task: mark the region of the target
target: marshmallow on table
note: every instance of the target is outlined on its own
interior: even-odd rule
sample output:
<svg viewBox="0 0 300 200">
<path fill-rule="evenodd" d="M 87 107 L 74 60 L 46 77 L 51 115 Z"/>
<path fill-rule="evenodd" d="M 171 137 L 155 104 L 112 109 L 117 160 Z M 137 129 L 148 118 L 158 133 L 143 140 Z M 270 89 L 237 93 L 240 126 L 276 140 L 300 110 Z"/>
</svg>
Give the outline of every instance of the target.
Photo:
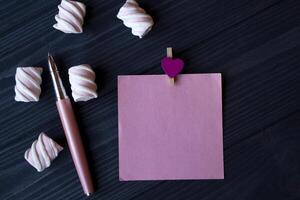
<svg viewBox="0 0 300 200">
<path fill-rule="evenodd" d="M 35 168 L 36 168 L 38 172 L 40 172 L 47 168 L 51 165 L 51 161 L 52 161 L 57 157 L 59 152 L 63 150 L 63 148 L 50 138 L 44 133 L 41 133 L 38 138 L 38 139 L 34 141 L 31 147 L 27 150 L 26 151 L 24 155 L 25 159 Z"/>
<path fill-rule="evenodd" d="M 55 21 L 56 19 L 57 23 L 53 25 L 54 28 L 61 31 L 65 33 L 81 33 L 83 32 L 82 27 L 84 21 L 84 17 L 86 13 L 86 9 L 84 4 L 80 2 L 68 0 L 62 0 L 60 5 L 58 7 L 59 11 L 57 15 L 55 17 Z"/>
<path fill-rule="evenodd" d="M 94 72 L 90 66 L 86 64 L 81 64 L 83 65 L 74 66 L 70 68 L 68 72 L 69 74 L 69 80 L 71 85 L 72 93 L 73 98 L 75 102 L 82 101 L 87 101 L 94 98 L 97 98 L 97 86 L 95 82 L 95 78 L 96 76 Z"/>
<path fill-rule="evenodd" d="M 147 34 L 151 29 L 154 23 L 152 17 L 146 13 L 144 9 L 141 8 L 135 0 L 127 0 L 125 4 L 121 7 L 117 15 L 117 18 L 121 19 L 126 27 L 128 27 L 132 29 L 132 34 L 141 38 Z"/>
<path fill-rule="evenodd" d="M 43 68 L 31 67 L 18 67 L 16 71 L 15 80 L 16 80 L 15 91 L 15 100 L 25 102 L 38 101 L 41 91 L 40 85 L 42 81 L 41 77 L 42 69 Z"/>
</svg>

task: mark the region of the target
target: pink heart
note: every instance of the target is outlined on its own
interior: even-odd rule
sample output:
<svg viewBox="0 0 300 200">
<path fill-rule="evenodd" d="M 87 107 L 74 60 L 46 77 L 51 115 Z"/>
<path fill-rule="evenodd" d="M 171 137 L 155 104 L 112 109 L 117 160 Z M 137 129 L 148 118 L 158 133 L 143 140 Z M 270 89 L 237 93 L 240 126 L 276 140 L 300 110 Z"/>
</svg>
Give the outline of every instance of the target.
<svg viewBox="0 0 300 200">
<path fill-rule="evenodd" d="M 164 71 L 169 77 L 173 78 L 181 72 L 184 66 L 184 64 L 183 60 L 176 58 L 178 59 L 174 59 L 166 57 L 162 59 L 161 64 L 162 67 Z"/>
</svg>

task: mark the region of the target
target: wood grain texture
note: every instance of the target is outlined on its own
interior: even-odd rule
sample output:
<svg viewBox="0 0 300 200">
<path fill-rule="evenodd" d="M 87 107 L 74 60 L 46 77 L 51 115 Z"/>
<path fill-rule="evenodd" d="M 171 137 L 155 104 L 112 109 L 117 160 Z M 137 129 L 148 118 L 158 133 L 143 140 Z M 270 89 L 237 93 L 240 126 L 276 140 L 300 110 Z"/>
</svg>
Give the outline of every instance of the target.
<svg viewBox="0 0 300 200">
<path fill-rule="evenodd" d="M 1 0 L 0 17 L 0 199 L 10 200 L 21 199 L 41 199 L 45 200 L 62 199 L 85 199 L 67 147 L 59 156 L 50 168 L 39 174 L 23 159 L 24 152 L 43 130 L 66 148 L 66 143 L 55 105 L 55 97 L 47 67 L 46 57 L 49 50 L 54 55 L 61 70 L 61 74 L 70 96 L 67 72 L 69 67 L 87 62 L 95 69 L 99 91 L 99 99 L 74 104 L 95 181 L 97 192 L 89 199 L 144 199 L 180 199 L 184 200 L 215 199 L 274 199 L 292 200 L 300 198 L 300 40 L 300 0 L 193 0 L 174 1 L 141 0 L 139 4 L 153 16 L 155 23 L 152 31 L 141 40 L 131 35 L 130 31 L 115 16 L 124 2 L 115 0 L 89 0 L 84 2 L 87 6 L 87 14 L 84 26 L 84 33 L 79 35 L 67 35 L 52 28 L 59 1 Z M 160 61 L 165 55 L 165 48 L 172 45 L 175 54 L 185 61 L 184 73 L 219 72 L 223 74 L 223 90 L 225 181 L 170 181 L 118 182 L 117 74 L 161 74 Z M 40 66 L 44 68 L 41 99 L 39 103 L 18 103 L 14 101 L 14 78 L 16 66 Z"/>
</svg>

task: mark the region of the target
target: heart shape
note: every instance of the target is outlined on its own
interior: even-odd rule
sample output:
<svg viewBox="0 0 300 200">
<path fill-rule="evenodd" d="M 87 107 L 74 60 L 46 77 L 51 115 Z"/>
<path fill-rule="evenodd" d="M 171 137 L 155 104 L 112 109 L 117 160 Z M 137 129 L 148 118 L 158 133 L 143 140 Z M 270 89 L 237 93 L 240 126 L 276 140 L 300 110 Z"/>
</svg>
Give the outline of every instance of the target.
<svg viewBox="0 0 300 200">
<path fill-rule="evenodd" d="M 178 59 L 174 59 L 166 57 L 162 59 L 161 64 L 162 67 L 165 73 L 171 78 L 173 78 L 181 72 L 184 66 L 184 64 L 183 60 L 176 58 Z"/>
</svg>

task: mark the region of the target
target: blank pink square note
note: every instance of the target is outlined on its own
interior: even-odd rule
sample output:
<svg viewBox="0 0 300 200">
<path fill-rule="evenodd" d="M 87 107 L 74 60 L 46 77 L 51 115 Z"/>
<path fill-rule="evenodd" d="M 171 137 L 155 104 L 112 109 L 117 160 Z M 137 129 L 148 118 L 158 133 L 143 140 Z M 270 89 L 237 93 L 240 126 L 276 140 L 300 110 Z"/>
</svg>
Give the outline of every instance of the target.
<svg viewBox="0 0 300 200">
<path fill-rule="evenodd" d="M 178 75 L 173 86 L 166 75 L 148 75 L 118 76 L 118 114 L 119 136 L 119 177 L 121 181 L 140 180 L 169 180 L 192 179 L 224 179 L 223 154 L 222 106 L 222 87 L 221 74 L 217 73 L 211 74 L 186 74 Z"/>
</svg>

